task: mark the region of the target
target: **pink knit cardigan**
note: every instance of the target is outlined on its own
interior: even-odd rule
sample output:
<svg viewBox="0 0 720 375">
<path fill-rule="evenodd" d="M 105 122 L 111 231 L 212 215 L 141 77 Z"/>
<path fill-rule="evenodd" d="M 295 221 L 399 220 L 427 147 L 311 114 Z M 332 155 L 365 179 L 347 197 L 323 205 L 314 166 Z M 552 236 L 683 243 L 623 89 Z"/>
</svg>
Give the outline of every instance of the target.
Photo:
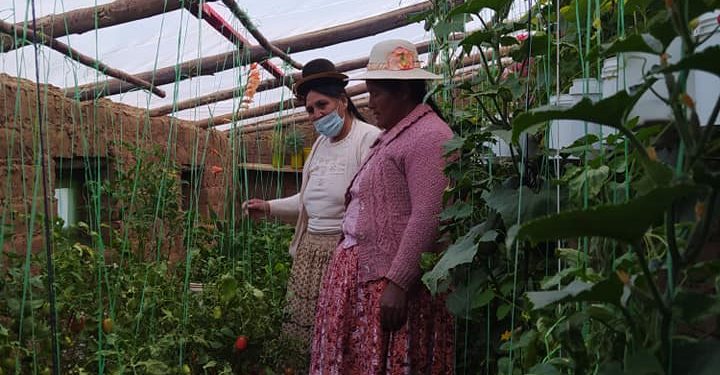
<svg viewBox="0 0 720 375">
<path fill-rule="evenodd" d="M 452 136 L 452 132 L 447 124 L 439 118 L 429 106 L 422 103 L 396 125 L 378 138 L 355 177 L 362 175 L 359 188 L 360 212 L 357 219 L 356 236 L 359 259 L 359 270 L 361 281 L 368 281 L 386 278 L 409 291 L 420 279 L 420 253 L 437 250 L 439 215 L 442 209 L 442 195 L 449 182 L 443 172 L 445 164 L 443 146 Z M 349 188 L 346 197 L 346 207 L 350 199 Z"/>
</svg>

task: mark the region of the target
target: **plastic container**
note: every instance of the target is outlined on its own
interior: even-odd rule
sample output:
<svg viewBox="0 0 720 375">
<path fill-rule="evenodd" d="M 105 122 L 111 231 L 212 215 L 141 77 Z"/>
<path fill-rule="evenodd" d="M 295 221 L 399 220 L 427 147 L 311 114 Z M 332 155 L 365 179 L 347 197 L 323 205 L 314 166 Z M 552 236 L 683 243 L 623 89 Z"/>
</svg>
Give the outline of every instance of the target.
<svg viewBox="0 0 720 375">
<path fill-rule="evenodd" d="M 554 149 L 560 149 L 571 145 L 578 139 L 583 137 L 587 134 L 594 134 L 601 138 L 611 130 L 604 131 L 604 127 L 594 123 L 585 123 L 584 121 L 570 120 L 557 120 L 551 122 L 550 129 L 547 135 L 548 139 L 549 148 Z M 569 108 L 581 101 L 583 97 L 588 97 L 594 102 L 598 101 L 601 96 L 600 84 L 597 80 L 593 78 L 587 79 L 575 79 L 570 89 L 568 94 L 561 94 L 559 97 L 553 96 L 549 98 L 549 104 L 563 108 Z"/>
<path fill-rule="evenodd" d="M 698 71 L 692 71 L 688 78 L 687 87 L 688 91 L 695 101 L 697 110 L 701 125 L 707 125 L 711 113 L 717 100 L 720 95 L 720 79 L 715 75 L 709 73 Z M 715 29 L 717 25 L 717 18 L 720 14 L 720 10 L 702 15 L 698 18 L 699 22 L 694 34 L 697 38 L 707 38 Z M 720 45 L 720 32 L 717 32 L 705 42 L 698 47 L 697 51 L 700 52 L 712 46 Z M 716 119 L 714 125 L 720 125 L 720 119 Z"/>
</svg>

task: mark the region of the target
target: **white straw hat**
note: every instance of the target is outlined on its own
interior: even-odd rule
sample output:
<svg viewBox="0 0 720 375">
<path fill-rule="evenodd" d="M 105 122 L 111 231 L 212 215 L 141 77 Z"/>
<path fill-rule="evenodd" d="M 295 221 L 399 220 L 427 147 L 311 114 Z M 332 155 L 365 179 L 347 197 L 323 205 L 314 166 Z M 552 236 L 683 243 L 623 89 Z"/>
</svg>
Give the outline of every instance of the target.
<svg viewBox="0 0 720 375">
<path fill-rule="evenodd" d="M 441 79 L 442 77 L 420 68 L 421 64 L 418 58 L 417 50 L 414 44 L 404 40 L 395 39 L 381 42 L 376 44 L 371 50 L 366 72 L 356 77 L 349 79 L 354 80 L 378 80 L 382 79 L 415 80 Z"/>
</svg>

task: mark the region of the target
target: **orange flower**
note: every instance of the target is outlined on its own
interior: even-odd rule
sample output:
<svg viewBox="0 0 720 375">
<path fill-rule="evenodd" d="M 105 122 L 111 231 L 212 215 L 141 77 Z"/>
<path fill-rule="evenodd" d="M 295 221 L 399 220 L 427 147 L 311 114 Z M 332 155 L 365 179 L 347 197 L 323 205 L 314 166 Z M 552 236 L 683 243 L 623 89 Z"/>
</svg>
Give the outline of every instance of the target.
<svg viewBox="0 0 720 375">
<path fill-rule="evenodd" d="M 686 93 L 683 93 L 681 97 L 682 102 L 683 102 L 688 108 L 693 109 L 695 108 L 695 103 L 692 97 Z"/>
<path fill-rule="evenodd" d="M 657 161 L 658 160 L 657 153 L 654 147 L 652 146 L 650 146 L 646 148 L 646 151 L 650 160 L 655 161 Z"/>
<path fill-rule="evenodd" d="M 699 202 L 696 202 L 695 209 L 694 207 L 696 221 L 700 221 L 704 217 L 705 211 L 705 203 L 701 201 L 697 201 Z"/>
<path fill-rule="evenodd" d="M 508 329 L 501 334 L 501 341 L 506 341 L 510 340 L 510 339 L 512 335 L 510 331 Z"/>
<path fill-rule="evenodd" d="M 215 175 L 219 173 L 223 172 L 223 168 L 219 166 L 215 165 L 214 165 L 210 167 L 210 171 Z"/>
<path fill-rule="evenodd" d="M 387 61 L 388 69 L 391 70 L 409 70 L 415 68 L 415 57 L 413 53 L 409 50 L 405 48 L 401 47 L 397 47 L 389 56 Z"/>
<path fill-rule="evenodd" d="M 617 270 L 616 273 L 619 279 L 622 283 L 626 285 L 630 284 L 630 277 L 628 273 L 622 270 Z"/>
</svg>

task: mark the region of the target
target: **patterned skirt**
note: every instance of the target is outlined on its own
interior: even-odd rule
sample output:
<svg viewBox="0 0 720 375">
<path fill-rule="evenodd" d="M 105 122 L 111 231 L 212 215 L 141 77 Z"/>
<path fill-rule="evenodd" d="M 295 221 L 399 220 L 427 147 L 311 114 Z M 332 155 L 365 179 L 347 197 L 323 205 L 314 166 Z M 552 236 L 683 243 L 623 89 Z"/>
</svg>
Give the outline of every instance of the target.
<svg viewBox="0 0 720 375">
<path fill-rule="evenodd" d="M 312 351 L 311 374 L 444 374 L 452 374 L 454 361 L 454 332 L 453 319 L 445 307 L 444 298 L 433 298 L 425 288 L 418 286 L 408 294 L 408 318 L 400 330 L 390 333 L 382 331 L 380 313 L 380 299 L 387 281 L 379 280 L 361 283 L 358 277 L 358 257 L 356 247 L 346 249 L 338 248 L 327 272 L 318 302 L 318 307 Z"/>
<path fill-rule="evenodd" d="M 284 335 L 306 345 L 309 351 L 314 329 L 316 305 L 322 280 L 341 235 L 323 235 L 306 232 L 298 246 L 295 258 L 293 262 L 287 287 L 286 308 L 287 319 L 284 323 L 282 329 Z"/>
</svg>

